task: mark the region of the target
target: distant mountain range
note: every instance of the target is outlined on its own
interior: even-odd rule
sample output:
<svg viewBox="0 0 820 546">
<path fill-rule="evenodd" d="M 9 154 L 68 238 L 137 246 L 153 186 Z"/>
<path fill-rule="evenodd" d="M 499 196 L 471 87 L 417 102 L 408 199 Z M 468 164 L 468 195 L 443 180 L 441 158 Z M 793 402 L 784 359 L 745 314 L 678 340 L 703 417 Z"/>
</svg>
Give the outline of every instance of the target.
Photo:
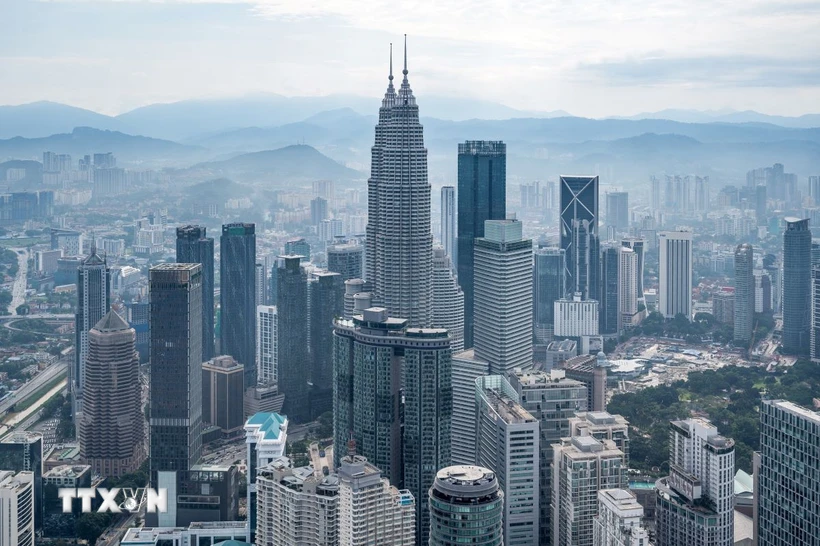
<svg viewBox="0 0 820 546">
<path fill-rule="evenodd" d="M 705 111 L 674 109 L 668 109 L 656 112 L 647 112 L 628 117 L 613 116 L 609 119 L 627 119 L 631 120 L 648 119 L 663 119 L 688 123 L 749 123 L 770 124 L 793 128 L 813 128 L 820 127 L 820 114 L 808 114 L 797 117 L 792 117 L 769 115 L 750 110 L 744 111 L 725 110 L 715 111 Z"/>
</svg>

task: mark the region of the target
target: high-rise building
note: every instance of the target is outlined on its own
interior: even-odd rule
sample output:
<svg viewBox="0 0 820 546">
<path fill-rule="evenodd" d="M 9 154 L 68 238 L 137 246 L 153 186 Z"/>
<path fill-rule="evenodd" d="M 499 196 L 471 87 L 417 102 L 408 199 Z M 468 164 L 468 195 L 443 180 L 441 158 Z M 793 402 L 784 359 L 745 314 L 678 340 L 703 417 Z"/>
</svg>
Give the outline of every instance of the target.
<svg viewBox="0 0 820 546">
<path fill-rule="evenodd" d="M 759 185 L 755 187 L 755 211 L 757 226 L 767 226 L 767 189 L 765 185 Z"/>
<path fill-rule="evenodd" d="M 644 263 L 645 241 L 640 238 L 627 238 L 622 240 L 622 246 L 633 249 L 637 257 L 637 270 L 636 274 L 637 280 L 637 293 L 639 299 L 643 299 L 644 285 L 643 279 L 644 275 Z"/>
<path fill-rule="evenodd" d="M 151 483 L 157 486 L 157 472 L 176 472 L 188 470 L 199 461 L 201 455 L 202 403 L 202 341 L 202 269 L 200 264 L 163 263 L 152 267 L 149 273 L 151 303 L 150 396 L 150 459 Z"/>
<path fill-rule="evenodd" d="M 447 329 L 451 337 L 451 345 L 453 353 L 462 352 L 464 347 L 464 295 L 453 273 L 453 269 L 450 257 L 446 253 L 444 248 L 436 247 L 434 251 L 433 264 L 433 316 L 431 325 L 435 328 L 442 328 Z"/>
<path fill-rule="evenodd" d="M 661 205 L 662 201 L 661 196 L 661 190 L 660 179 L 653 175 L 650 178 L 650 189 L 651 205 L 653 213 L 656 213 L 661 210 Z"/>
<path fill-rule="evenodd" d="M 242 364 L 238 363 L 232 356 L 219 356 L 202 363 L 202 421 L 210 424 L 219 427 L 224 437 L 232 438 L 241 435 L 245 423 L 243 413 L 244 381 L 244 372 Z"/>
<path fill-rule="evenodd" d="M 560 245 L 566 254 L 568 292 L 573 293 L 580 292 L 583 299 L 598 300 L 598 274 L 599 262 L 598 239 L 598 220 L 599 180 L 597 176 L 560 176 L 561 196 Z"/>
<path fill-rule="evenodd" d="M 82 419 L 77 425 L 81 459 L 90 466 L 94 474 L 114 478 L 137 471 L 146 457 L 145 448 L 144 419 L 142 410 L 141 385 L 139 378 L 139 360 L 136 350 L 136 332 L 112 309 L 89 332 L 89 345 L 85 373 L 86 383 Z"/>
<path fill-rule="evenodd" d="M 474 275 L 474 344 L 476 357 L 489 363 L 490 373 L 503 375 L 515 368 L 525 369 L 532 366 L 532 278 L 532 240 L 523 239 L 521 222 L 517 220 L 489 220 L 485 222 L 484 237 L 475 238 Z"/>
<path fill-rule="evenodd" d="M 730 546 L 734 544 L 734 441 L 719 435 L 717 429 L 707 421 L 699 419 L 671 422 L 670 439 L 670 475 L 656 482 L 657 499 L 656 510 L 657 533 L 656 546 L 682 546 L 699 545 Z"/>
<path fill-rule="evenodd" d="M 316 197 L 320 197 L 326 200 L 330 203 L 332 203 L 335 197 L 335 186 L 333 180 L 319 180 L 313 181 L 312 185 L 313 195 Z"/>
<path fill-rule="evenodd" d="M 612 440 L 598 440 L 591 436 L 577 436 L 569 438 L 563 438 L 554 445 L 552 493 L 552 508 L 553 512 L 552 546 L 592 546 L 594 521 L 597 511 L 598 491 L 605 489 L 622 489 L 627 487 L 626 464 L 623 453 Z"/>
<path fill-rule="evenodd" d="M 809 228 L 809 220 L 787 217 L 785 223 L 783 250 L 783 267 L 782 306 L 783 322 L 781 348 L 786 354 L 808 354 L 810 342 L 811 308 L 811 232 Z"/>
<path fill-rule="evenodd" d="M 465 348 L 473 348 L 474 308 L 474 240 L 485 236 L 484 229 L 486 220 L 502 220 L 506 218 L 506 145 L 500 141 L 467 141 L 458 145 L 458 169 L 457 260 L 458 279 L 465 296 Z"/>
<path fill-rule="evenodd" d="M 203 361 L 209 360 L 215 356 L 214 345 L 214 239 L 206 236 L 206 227 L 189 225 L 182 227 L 178 227 L 176 231 L 176 262 L 181 263 L 200 263 L 202 267 L 202 355 Z"/>
<path fill-rule="evenodd" d="M 811 282 L 812 290 L 811 296 L 812 300 L 811 307 L 810 353 L 811 360 L 820 364 L 820 266 L 815 266 L 812 270 Z"/>
<path fill-rule="evenodd" d="M 220 352 L 224 355 L 229 355 L 244 366 L 244 381 L 246 389 L 257 385 L 255 359 L 256 305 L 256 244 L 255 225 L 251 223 L 233 223 L 223 225 L 220 247 Z"/>
<path fill-rule="evenodd" d="M 619 275 L 621 252 L 622 247 L 613 245 L 602 249 L 600 254 L 601 276 L 601 285 L 599 307 L 599 334 L 616 334 L 620 331 L 619 327 L 621 322 L 619 313 L 620 297 L 620 288 Z"/>
<path fill-rule="evenodd" d="M 100 257 L 96 251 L 96 244 L 92 242 L 91 253 L 81 261 L 77 271 L 77 312 L 75 316 L 75 364 L 70 370 L 69 378 L 73 395 L 73 407 L 75 419 L 82 410 L 82 401 L 85 378 L 85 367 L 88 354 L 88 338 L 89 332 L 106 314 L 110 310 L 111 301 L 110 272 L 105 259 Z"/>
<path fill-rule="evenodd" d="M 452 414 L 451 355 L 449 335 L 445 329 L 408 329 L 406 320 L 388 317 L 384 308 L 371 308 L 349 320 L 336 321 L 334 347 L 334 445 L 344 445 L 352 435 L 359 451 L 385 473 L 392 483 L 403 484 L 416 498 L 432 484 L 435 470 L 447 465 L 450 460 L 450 427 Z M 417 522 L 429 522 L 426 507 L 418 507 Z M 426 537 L 426 530 L 418 525 L 421 544 Z M 343 453 L 335 452 L 334 457 L 338 461 Z"/>
<path fill-rule="evenodd" d="M 298 255 L 303 257 L 305 261 L 309 261 L 311 254 L 311 248 L 308 242 L 303 238 L 296 238 L 286 241 L 284 248 L 284 255 Z"/>
<path fill-rule="evenodd" d="M 619 248 L 618 275 L 618 326 L 617 331 L 622 332 L 627 326 L 632 326 L 638 311 L 638 300 L 639 296 L 638 289 L 638 256 L 636 252 L 630 248 L 626 247 Z"/>
<path fill-rule="evenodd" d="M 734 342 L 748 344 L 752 338 L 754 327 L 755 296 L 754 289 L 755 285 L 754 276 L 754 257 L 753 246 L 745 243 L 737 246 L 734 254 L 735 276 L 734 305 Z"/>
<path fill-rule="evenodd" d="M 450 259 L 451 264 L 456 264 L 456 204 L 455 187 L 451 186 L 443 186 L 441 189 L 441 239 L 442 245 L 446 254 Z"/>
<path fill-rule="evenodd" d="M 564 297 L 566 293 L 565 282 L 565 250 L 558 248 L 539 248 L 534 253 L 533 284 L 533 318 L 536 342 L 545 343 L 552 338 L 555 323 L 554 302 Z"/>
<path fill-rule="evenodd" d="M 393 86 L 392 56 L 388 87 L 381 105 L 371 157 L 371 176 L 368 181 L 368 223 L 366 229 L 366 263 L 367 279 L 373 292 L 374 301 L 386 308 L 390 316 L 407 318 L 410 327 L 429 327 L 432 319 L 432 238 L 430 213 L 431 201 L 431 190 L 427 174 L 427 150 L 424 146 L 422 126 L 419 122 L 419 109 L 407 78 L 407 58 L 405 45 L 404 77 L 397 93 Z"/>
<path fill-rule="evenodd" d="M 586 336 L 597 336 L 599 332 L 599 302 L 595 300 L 583 300 L 580 293 L 576 293 L 570 298 L 563 298 L 554 302 L 554 314 L 555 318 L 554 333 L 555 337 L 564 338 L 562 337 L 580 338 Z"/>
<path fill-rule="evenodd" d="M 397 489 L 390 481 L 382 477 L 379 469 L 360 456 L 348 455 L 342 459 L 338 471 L 339 501 L 338 523 L 339 527 L 339 544 L 346 546 L 367 546 L 375 544 L 389 546 L 412 546 L 423 543 L 416 541 L 416 500 L 410 491 Z"/>
<path fill-rule="evenodd" d="M 43 481 L 43 436 L 39 433 L 23 431 L 15 431 L 0 442 L 0 470 L 16 472 L 31 472 L 33 476 L 34 500 L 34 523 L 35 529 L 41 529 L 43 525 L 43 506 L 44 502 Z"/>
<path fill-rule="evenodd" d="M 575 380 L 586 386 L 586 409 L 591 412 L 606 412 L 607 371 L 609 364 L 604 353 L 600 351 L 597 356 L 593 355 L 583 354 L 568 359 L 563 366 L 563 371 L 568 379 Z"/>
<path fill-rule="evenodd" d="M 812 199 L 815 206 L 820 206 L 820 176 L 808 176 L 808 194 Z"/>
<path fill-rule="evenodd" d="M 491 469 L 467 465 L 444 468 L 437 472 L 435 481 L 429 491 L 428 498 L 431 517 L 429 546 L 456 546 L 467 543 L 480 544 L 487 546 L 503 546 L 506 538 L 503 533 L 504 494 L 500 488 L 495 474 Z"/>
<path fill-rule="evenodd" d="M 460 465 L 476 465 L 475 392 L 475 385 L 476 379 L 489 374 L 489 365 L 485 360 L 476 359 L 474 349 L 468 349 L 460 353 L 453 354 L 451 378 L 453 397 L 453 407 L 451 433 L 451 459 L 453 464 Z"/>
<path fill-rule="evenodd" d="M 528 372 L 510 376 L 511 384 L 519 394 L 520 404 L 538 420 L 540 425 L 539 458 L 539 537 L 537 544 L 551 544 L 552 511 L 553 447 L 562 438 L 570 435 L 569 419 L 574 416 L 576 411 L 586 411 L 587 390 L 583 383 L 567 378 L 562 370 L 553 370 L 549 373 L 539 372 Z"/>
<path fill-rule="evenodd" d="M 342 276 L 343 282 L 353 279 L 359 279 L 363 278 L 363 247 L 357 244 L 348 243 L 331 245 L 327 248 L 328 271 L 338 273 Z"/>
<path fill-rule="evenodd" d="M 660 251 L 659 256 L 659 279 L 658 310 L 665 318 L 673 318 L 678 314 L 682 314 L 690 321 L 692 317 L 692 272 L 693 268 L 692 255 L 692 232 L 675 231 L 673 232 L 662 232 L 658 234 Z"/>
<path fill-rule="evenodd" d="M 261 487 L 259 481 L 265 467 L 284 457 L 287 440 L 287 431 L 288 421 L 286 417 L 274 412 L 258 412 L 250 416 L 245 425 L 245 442 L 247 446 L 247 519 L 249 528 L 254 534 L 257 530 L 257 510 L 259 506 L 265 508 L 270 506 L 272 489 L 268 489 L 264 492 L 268 496 L 263 500 L 258 502 L 258 494 Z M 266 521 L 261 524 L 266 534 L 272 531 L 274 522 Z M 286 459 L 283 463 L 285 467 L 290 467 L 290 461 Z M 268 516 L 272 511 L 268 509 L 263 513 Z M 266 482 L 269 488 L 274 484 Z M 267 544 L 263 540 L 257 544 Z M 270 479 L 270 474 L 264 477 Z"/>
<path fill-rule="evenodd" d="M 277 382 L 278 364 L 278 319 L 276 306 L 257 306 L 257 313 L 256 354 L 257 380 L 259 385 L 269 385 Z"/>
<path fill-rule="evenodd" d="M 772 311 L 772 282 L 767 272 L 761 270 L 754 273 L 755 285 L 754 291 L 755 297 L 755 313 L 767 313 Z"/>
<path fill-rule="evenodd" d="M 612 415 L 605 411 L 589 411 L 585 412 L 576 412 L 575 416 L 569 419 L 570 437 L 583 436 L 590 436 L 600 441 L 607 440 L 613 441 L 618 449 L 624 453 L 624 462 L 627 467 L 629 463 L 629 425 L 626 419 L 620 415 Z"/>
<path fill-rule="evenodd" d="M 626 489 L 603 489 L 598 492 L 598 514 L 594 517 L 593 536 L 593 546 L 646 546 L 650 545 L 648 532 L 643 526 L 644 509 L 632 492 Z"/>
<path fill-rule="evenodd" d="M 308 284 L 310 353 L 311 367 L 311 381 L 314 389 L 330 392 L 333 386 L 333 320 L 343 317 L 344 309 L 344 282 L 340 273 L 326 272 L 314 272 L 312 279 Z"/>
<path fill-rule="evenodd" d="M 256 263 L 255 265 L 256 287 L 255 302 L 257 306 L 268 304 L 268 291 L 269 283 L 266 269 L 263 263 Z"/>
<path fill-rule="evenodd" d="M 820 500 L 816 493 L 820 488 L 820 460 L 817 456 L 817 447 L 820 442 L 820 414 L 792 403 L 780 400 L 763 400 L 760 411 L 760 442 L 759 465 L 755 470 L 757 516 L 754 542 L 760 546 L 807 546 L 816 544 L 820 533 Z"/>
<path fill-rule="evenodd" d="M 328 203 L 327 199 L 320 197 L 316 197 L 310 201 L 311 223 L 313 225 L 319 225 L 320 223 L 328 218 Z"/>
<path fill-rule="evenodd" d="M 607 218 L 606 225 L 614 227 L 617 230 L 626 230 L 629 226 L 629 217 L 628 192 L 606 192 Z"/>
<path fill-rule="evenodd" d="M 0 470 L 0 523 L 0 546 L 35 546 L 35 528 L 34 523 L 35 515 L 34 476 L 32 472 L 26 471 L 17 472 Z"/>
<path fill-rule="evenodd" d="M 293 422 L 300 423 L 310 419 L 310 402 L 308 396 L 308 386 L 310 363 L 310 357 L 308 343 L 308 308 L 307 275 L 305 269 L 300 264 L 301 256 L 288 255 L 281 258 L 275 273 L 277 281 L 277 357 L 278 369 L 277 374 L 279 391 L 285 394 L 285 402 L 284 411 Z"/>
<path fill-rule="evenodd" d="M 504 543 L 508 546 L 529 546 L 538 544 L 540 515 L 538 506 L 539 494 L 539 421 L 519 404 L 519 395 L 504 376 L 497 375 L 480 377 L 476 381 L 476 464 L 494 470 L 505 499 L 503 522 Z"/>
</svg>

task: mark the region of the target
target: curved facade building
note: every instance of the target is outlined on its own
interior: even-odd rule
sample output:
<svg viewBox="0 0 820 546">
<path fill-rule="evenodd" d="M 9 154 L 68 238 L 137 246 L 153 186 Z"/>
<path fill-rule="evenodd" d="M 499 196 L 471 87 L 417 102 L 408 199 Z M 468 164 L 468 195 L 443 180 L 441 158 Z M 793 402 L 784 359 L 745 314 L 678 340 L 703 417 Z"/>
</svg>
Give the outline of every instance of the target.
<svg viewBox="0 0 820 546">
<path fill-rule="evenodd" d="M 503 495 L 494 472 L 488 469 L 476 466 L 452 466 L 439 471 L 429 492 L 430 534 L 429 546 L 455 546 L 466 543 L 474 545 L 493 546 L 500 546 L 504 544 L 502 523 L 503 507 Z"/>
<path fill-rule="evenodd" d="M 453 274 L 452 263 L 444 248 L 438 247 L 434 249 L 433 264 L 433 328 L 446 328 L 451 335 L 451 347 L 454 354 L 463 351 L 464 347 L 464 294 Z"/>
</svg>

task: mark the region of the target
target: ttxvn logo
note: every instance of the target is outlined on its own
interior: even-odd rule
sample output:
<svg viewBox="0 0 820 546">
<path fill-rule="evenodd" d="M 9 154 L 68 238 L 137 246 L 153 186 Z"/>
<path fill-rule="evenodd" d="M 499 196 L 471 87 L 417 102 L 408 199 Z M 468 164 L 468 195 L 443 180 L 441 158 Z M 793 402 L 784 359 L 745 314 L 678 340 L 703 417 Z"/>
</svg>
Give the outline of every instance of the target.
<svg viewBox="0 0 820 546">
<path fill-rule="evenodd" d="M 98 494 L 102 500 L 97 512 L 105 512 L 120 513 L 125 512 L 134 513 L 144 505 L 147 513 L 167 512 L 167 489 L 156 490 L 152 488 L 113 488 L 109 489 L 103 488 L 59 488 L 58 497 L 62 499 L 63 513 L 72 513 L 72 501 L 78 498 L 82 499 L 81 511 L 85 513 L 92 512 L 92 501 Z"/>
</svg>

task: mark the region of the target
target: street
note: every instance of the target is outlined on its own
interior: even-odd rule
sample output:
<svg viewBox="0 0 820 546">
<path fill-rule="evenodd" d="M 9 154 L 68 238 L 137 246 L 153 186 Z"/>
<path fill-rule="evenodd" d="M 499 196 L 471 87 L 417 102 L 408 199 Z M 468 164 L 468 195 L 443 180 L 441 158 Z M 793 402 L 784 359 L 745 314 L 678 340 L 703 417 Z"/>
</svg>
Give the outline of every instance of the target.
<svg viewBox="0 0 820 546">
<path fill-rule="evenodd" d="M 24 248 L 11 249 L 17 253 L 19 269 L 12 288 L 12 300 L 8 309 L 12 316 L 17 316 L 17 307 L 25 303 L 25 295 L 27 283 L 28 250 Z"/>
</svg>

